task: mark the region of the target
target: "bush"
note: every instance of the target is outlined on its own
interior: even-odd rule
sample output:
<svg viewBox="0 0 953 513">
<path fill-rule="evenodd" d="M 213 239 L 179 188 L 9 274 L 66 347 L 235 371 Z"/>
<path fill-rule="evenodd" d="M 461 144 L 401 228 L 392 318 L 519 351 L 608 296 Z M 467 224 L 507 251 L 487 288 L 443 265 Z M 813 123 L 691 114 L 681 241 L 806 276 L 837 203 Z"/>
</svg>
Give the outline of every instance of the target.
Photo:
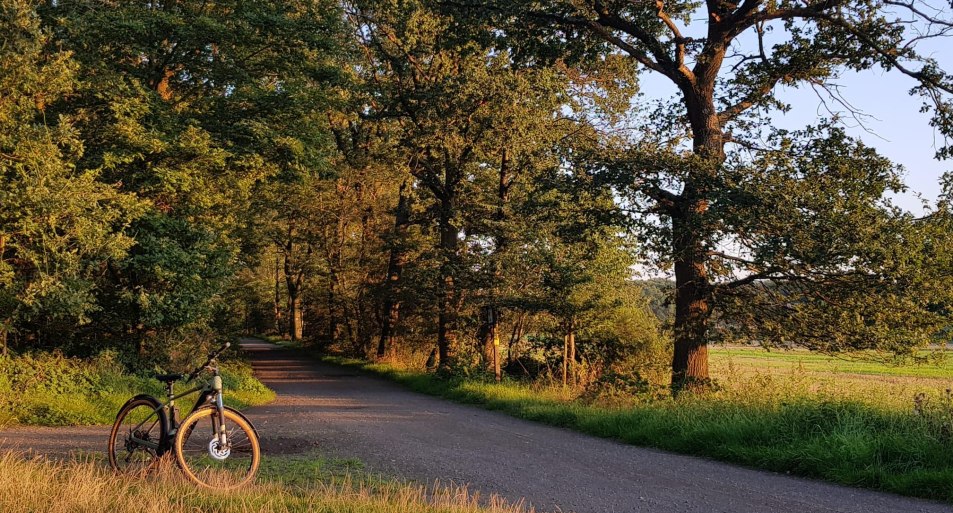
<svg viewBox="0 0 953 513">
<path fill-rule="evenodd" d="M 588 401 L 611 404 L 629 403 L 644 399 L 655 398 L 665 392 L 659 385 L 654 385 L 637 371 L 623 372 L 610 371 L 603 374 L 595 381 L 589 384 L 582 398 Z"/>
<path fill-rule="evenodd" d="M 511 360 L 503 367 L 503 371 L 508 375 L 516 378 L 530 380 L 535 380 L 543 375 L 547 370 L 547 365 L 545 361 L 528 356 L 522 356 Z"/>
</svg>

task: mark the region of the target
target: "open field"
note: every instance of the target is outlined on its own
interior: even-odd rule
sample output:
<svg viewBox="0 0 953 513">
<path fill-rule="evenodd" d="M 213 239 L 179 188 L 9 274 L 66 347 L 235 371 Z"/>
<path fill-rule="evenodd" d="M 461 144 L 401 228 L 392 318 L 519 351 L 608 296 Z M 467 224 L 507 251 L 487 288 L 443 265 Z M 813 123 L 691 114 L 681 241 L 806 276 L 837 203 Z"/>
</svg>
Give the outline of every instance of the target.
<svg viewBox="0 0 953 513">
<path fill-rule="evenodd" d="M 426 488 L 383 479 L 362 472 L 359 462 L 326 460 L 315 455 L 296 457 L 271 457 L 264 460 L 257 484 L 229 492 L 199 489 L 184 479 L 171 462 L 162 466 L 154 475 L 141 477 L 116 476 L 100 461 L 88 459 L 63 462 L 48 460 L 29 460 L 7 453 L 0 456 L 0 511 L 7 513 L 109 512 L 118 513 L 173 513 L 194 511 L 240 513 L 342 512 L 407 513 L 428 512 L 459 513 L 484 511 L 493 512 L 518 512 L 520 508 L 507 506 L 496 500 L 481 500 L 460 488 Z"/>
<path fill-rule="evenodd" d="M 780 351 L 768 351 L 758 348 L 711 348 L 711 374 L 728 393 L 747 396 L 750 391 L 767 395 L 785 395 L 797 397 L 812 397 L 820 401 L 841 400 L 857 401 L 872 407 L 913 411 L 919 399 L 921 406 L 936 407 L 949 400 L 947 390 L 953 387 L 953 352 L 924 353 L 919 361 L 895 362 L 889 359 L 880 361 L 847 357 L 835 357 L 802 350 Z"/>
<path fill-rule="evenodd" d="M 923 352 L 917 362 L 910 359 L 896 360 L 886 357 L 875 359 L 866 359 L 848 356 L 838 357 L 801 350 L 775 350 L 769 351 L 759 348 L 715 347 L 710 349 L 711 362 L 716 372 L 727 368 L 733 363 L 740 368 L 750 370 L 782 370 L 789 371 L 793 368 L 816 373 L 845 374 L 854 374 L 880 377 L 891 376 L 953 379 L 953 351 Z"/>
<path fill-rule="evenodd" d="M 582 391 L 556 386 L 509 381 L 499 384 L 477 378 L 445 380 L 427 373 L 383 363 L 365 363 L 335 359 L 339 363 L 365 368 L 419 391 L 603 437 L 760 468 L 904 494 L 953 502 L 953 402 L 946 391 L 953 383 L 947 360 L 932 366 L 897 367 L 881 363 L 844 361 L 805 353 L 765 353 L 759 350 L 715 349 L 712 356 L 713 373 L 719 384 L 719 390 L 702 395 L 632 397 L 611 403 L 581 400 Z"/>
</svg>

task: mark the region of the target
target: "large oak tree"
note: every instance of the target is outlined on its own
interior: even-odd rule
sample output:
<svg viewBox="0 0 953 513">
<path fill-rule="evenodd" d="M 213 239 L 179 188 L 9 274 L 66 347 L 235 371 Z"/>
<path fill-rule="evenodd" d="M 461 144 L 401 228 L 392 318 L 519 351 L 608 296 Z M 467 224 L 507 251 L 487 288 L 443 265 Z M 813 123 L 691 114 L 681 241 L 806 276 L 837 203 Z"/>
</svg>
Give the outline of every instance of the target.
<svg viewBox="0 0 953 513">
<path fill-rule="evenodd" d="M 771 290 L 756 297 L 772 299 L 773 308 L 760 310 L 764 316 L 812 305 L 819 311 L 861 316 L 854 324 L 838 322 L 809 334 L 818 347 L 877 347 L 877 339 L 864 339 L 915 322 L 917 329 L 906 330 L 906 347 L 928 340 L 936 325 L 913 321 L 922 313 L 932 311 L 922 300 L 902 301 L 908 315 L 880 316 L 841 296 L 862 297 L 866 288 L 876 285 L 883 294 L 903 294 L 888 285 L 902 280 L 888 276 L 901 269 L 886 255 L 911 242 L 916 223 L 883 200 L 886 192 L 901 188 L 897 167 L 841 133 L 836 126 L 821 126 L 794 133 L 771 132 L 768 115 L 787 108 L 776 94 L 780 86 L 812 85 L 824 90 L 845 72 L 877 68 L 906 75 L 940 133 L 950 136 L 952 78 L 917 45 L 949 34 L 953 21 L 944 2 L 876 0 L 763 0 L 651 1 L 575 0 L 466 2 L 451 0 L 440 3 L 477 27 L 490 27 L 481 34 L 534 63 L 556 58 L 579 63 L 621 54 L 638 64 L 642 72 L 658 75 L 669 83 L 675 99 L 656 105 L 636 135 L 618 139 L 604 155 L 592 157 L 592 169 L 614 179 L 657 251 L 658 262 L 673 271 L 676 283 L 673 384 L 702 383 L 709 379 L 707 349 L 712 336 L 711 319 L 722 302 L 743 292 L 750 298 L 754 284 L 763 283 Z M 819 343 L 828 336 L 846 336 L 842 344 Z M 869 222 L 883 230 L 845 230 Z M 883 322 L 881 330 L 854 328 Z M 790 338 L 803 343 L 806 334 L 792 332 Z M 780 209 L 769 213 L 772 202 L 779 202 Z M 950 155 L 946 147 L 937 156 Z"/>
</svg>

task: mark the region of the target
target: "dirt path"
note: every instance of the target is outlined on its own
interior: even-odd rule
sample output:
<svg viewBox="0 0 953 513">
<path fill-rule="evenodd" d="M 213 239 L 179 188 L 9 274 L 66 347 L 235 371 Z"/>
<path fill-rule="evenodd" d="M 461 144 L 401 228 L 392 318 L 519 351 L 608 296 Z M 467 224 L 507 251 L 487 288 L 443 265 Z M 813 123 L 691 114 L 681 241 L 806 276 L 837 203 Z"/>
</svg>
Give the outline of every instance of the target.
<svg viewBox="0 0 953 513">
<path fill-rule="evenodd" d="M 366 462 L 371 471 L 427 482 L 468 484 L 472 491 L 498 494 L 512 500 L 524 499 L 541 511 L 698 513 L 839 512 L 876 513 L 953 512 L 950 506 L 811 481 L 620 444 L 410 392 L 389 382 L 313 361 L 257 340 L 244 340 L 259 377 L 279 394 L 274 404 L 248 410 L 262 437 L 265 454 L 319 451 L 338 457 L 354 457 Z M 108 430 L 104 428 L 18 429 L 0 431 L 0 439 L 8 447 L 32 447 L 43 453 L 61 446 L 65 436 L 91 450 L 102 450 Z"/>
</svg>

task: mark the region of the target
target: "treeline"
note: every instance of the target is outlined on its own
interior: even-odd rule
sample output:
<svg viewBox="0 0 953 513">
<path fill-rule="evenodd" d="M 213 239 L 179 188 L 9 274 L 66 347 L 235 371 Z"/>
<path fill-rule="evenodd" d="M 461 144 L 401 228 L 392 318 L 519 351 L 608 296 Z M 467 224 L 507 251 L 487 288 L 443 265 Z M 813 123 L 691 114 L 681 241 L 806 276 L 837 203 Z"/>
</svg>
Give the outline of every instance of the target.
<svg viewBox="0 0 953 513">
<path fill-rule="evenodd" d="M 0 0 L 0 344 L 19 350 L 56 347 L 83 354 L 110 347 L 146 355 L 241 331 L 276 334 L 365 356 L 415 355 L 451 373 L 490 367 L 495 355 L 510 372 L 591 381 L 621 375 L 703 384 L 708 379 L 706 347 L 713 339 L 795 344 L 828 351 L 874 348 L 907 351 L 935 340 L 947 325 L 949 296 L 941 280 L 952 270 L 947 195 L 921 219 L 890 205 L 888 194 L 903 188 L 899 168 L 826 119 L 797 133 L 772 130 L 767 114 L 778 107 L 773 85 L 833 79 L 841 67 L 898 69 L 910 75 L 941 133 L 949 134 L 950 78 L 934 67 L 907 73 L 913 63 L 932 65 L 905 44 L 903 28 L 867 1 L 807 9 L 719 4 L 725 15 L 709 19 L 709 37 L 688 42 L 677 31 L 697 8 L 691 2 L 614 4 L 569 2 L 205 1 L 136 2 Z M 725 52 L 744 31 L 761 34 L 775 20 L 780 39 L 751 60 Z M 651 71 L 671 80 L 676 97 L 658 102 L 640 97 L 638 77 Z M 869 35 L 852 46 L 823 45 L 858 31 Z M 671 274 L 675 280 L 638 281 L 639 274 Z M 842 9 L 840 23 L 825 22 L 829 9 Z M 802 19 L 810 30 L 783 23 Z"/>
</svg>

